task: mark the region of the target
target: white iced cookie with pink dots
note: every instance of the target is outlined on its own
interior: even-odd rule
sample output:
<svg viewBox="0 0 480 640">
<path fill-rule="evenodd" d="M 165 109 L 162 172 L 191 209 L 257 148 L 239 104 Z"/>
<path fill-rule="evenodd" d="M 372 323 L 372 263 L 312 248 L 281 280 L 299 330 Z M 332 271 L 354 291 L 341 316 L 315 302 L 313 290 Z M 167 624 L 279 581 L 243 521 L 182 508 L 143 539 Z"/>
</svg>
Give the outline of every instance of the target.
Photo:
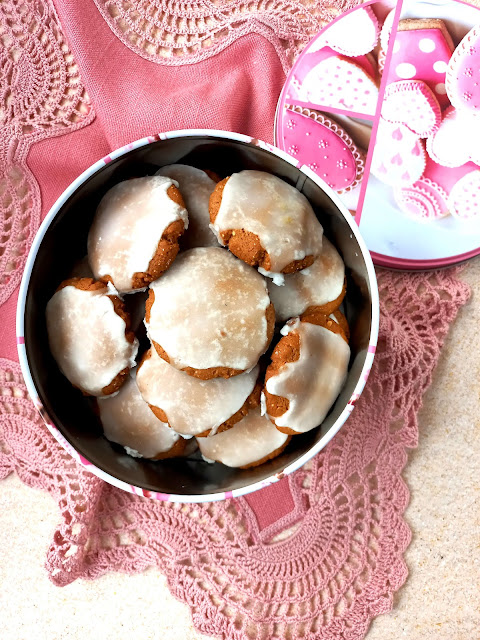
<svg viewBox="0 0 480 640">
<path fill-rule="evenodd" d="M 345 270 L 343 260 L 331 242 L 323 237 L 322 252 L 309 268 L 293 274 L 285 276 L 285 285 L 281 287 L 269 283 L 268 286 L 270 298 L 275 308 L 276 320 L 282 322 L 304 313 L 317 312 L 327 315 L 338 309 L 346 293 Z"/>
<path fill-rule="evenodd" d="M 303 163 L 311 169 L 328 184 L 331 188 L 340 193 L 352 190 L 360 184 L 364 171 L 364 156 L 353 140 L 339 124 L 330 117 L 328 118 L 317 112 L 303 107 L 286 105 L 283 110 L 281 120 L 281 136 L 284 148 L 295 157 L 300 157 Z"/>
<path fill-rule="evenodd" d="M 445 81 L 447 67 L 455 46 L 443 21 L 438 19 L 406 19 L 400 21 L 398 27 L 393 46 L 387 81 L 394 82 L 401 80 L 421 80 L 430 88 L 442 109 L 450 105 L 446 92 Z"/>
<path fill-rule="evenodd" d="M 451 191 L 449 201 L 451 212 L 453 216 L 464 221 L 476 220 L 480 220 L 480 169 L 475 169 L 464 176 L 455 184 Z"/>
<path fill-rule="evenodd" d="M 453 106 L 460 110 L 480 116 L 480 23 L 470 30 L 457 47 L 449 63 L 446 75 L 446 88 L 448 96 Z"/>
<path fill-rule="evenodd" d="M 377 44 L 380 29 L 378 20 L 370 6 L 358 8 L 340 17 L 327 27 L 322 35 L 319 39 L 320 46 L 327 46 L 339 53 L 348 56 L 359 56 L 371 52 Z"/>
<path fill-rule="evenodd" d="M 445 111 L 440 126 L 427 140 L 427 151 L 431 158 L 437 163 L 446 167 L 458 167 L 470 161 L 480 165 L 480 119 L 471 112 L 451 107 Z"/>
<path fill-rule="evenodd" d="M 132 370 L 127 380 L 118 393 L 112 397 L 98 399 L 98 409 L 105 436 L 108 440 L 122 445 L 130 455 L 152 459 L 161 459 L 178 456 L 183 453 L 186 441 L 170 428 L 168 424 L 158 419 L 143 399 L 138 389 L 136 381 L 136 370 Z"/>
<path fill-rule="evenodd" d="M 277 430 L 270 420 L 262 414 L 259 407 L 249 413 L 229 430 L 209 437 L 197 439 L 199 448 L 203 456 L 209 461 L 219 462 L 227 466 L 235 468 L 248 468 L 257 466 L 279 455 L 289 442 L 290 436 Z"/>
<path fill-rule="evenodd" d="M 441 112 L 439 104 L 432 91 L 424 82 L 416 80 L 405 80 L 389 84 L 386 88 L 381 114 L 383 119 L 391 123 L 403 125 L 420 138 L 425 138 L 434 133 L 441 122 Z"/>
<path fill-rule="evenodd" d="M 426 156 L 423 141 L 403 124 L 393 124 L 380 117 L 377 133 L 376 142 L 372 159 L 371 170 L 378 179 L 385 183 L 393 186 L 410 185 L 420 178 L 425 168 L 426 162 Z"/>
<path fill-rule="evenodd" d="M 356 64 L 353 60 L 339 55 L 328 57 L 322 60 L 307 73 L 298 92 L 298 99 L 312 104 L 321 108 L 337 108 L 371 116 L 375 114 L 378 98 L 378 88 L 374 80 L 363 68 Z"/>
</svg>

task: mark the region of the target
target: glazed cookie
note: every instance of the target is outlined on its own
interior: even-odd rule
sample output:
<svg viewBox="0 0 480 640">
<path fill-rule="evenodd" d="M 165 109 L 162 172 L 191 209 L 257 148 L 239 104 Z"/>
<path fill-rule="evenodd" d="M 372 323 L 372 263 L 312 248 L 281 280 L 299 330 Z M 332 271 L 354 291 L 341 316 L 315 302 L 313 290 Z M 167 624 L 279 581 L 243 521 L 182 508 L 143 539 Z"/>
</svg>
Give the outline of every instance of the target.
<svg viewBox="0 0 480 640">
<path fill-rule="evenodd" d="M 323 230 L 311 206 L 303 194 L 293 187 L 274 175 L 260 171 L 246 170 L 235 174 L 219 182 L 210 199 L 210 219 L 214 230 L 223 245 L 228 247 L 233 254 L 248 264 L 259 267 L 261 273 L 268 275 L 291 273 L 310 266 L 320 250 Z"/>
<path fill-rule="evenodd" d="M 380 30 L 378 21 L 371 7 L 361 7 L 345 15 L 338 18 L 330 25 L 325 29 L 324 33 L 320 38 L 322 45 L 327 46 L 339 53 L 348 56 L 356 57 L 371 52 L 374 48 L 377 42 Z"/>
<path fill-rule="evenodd" d="M 109 440 L 123 446 L 128 454 L 134 457 L 143 457 L 158 460 L 182 455 L 184 451 L 186 440 L 182 438 L 165 423 L 157 418 L 143 399 L 136 384 L 136 370 L 132 370 L 127 380 L 118 393 L 112 397 L 98 399 L 98 409 L 105 436 Z"/>
<path fill-rule="evenodd" d="M 88 253 L 90 265 L 96 278 L 105 282 L 111 281 L 119 292 L 126 293 L 142 289 L 168 269 L 178 253 L 178 238 L 188 226 L 188 217 L 182 197 L 175 183 L 169 178 L 161 176 L 150 176 L 124 181 L 111 188 L 102 199 L 98 207 L 88 238 Z"/>
<path fill-rule="evenodd" d="M 46 309 L 46 318 L 48 335 L 51 352 L 62 372 L 71 383 L 85 394 L 97 396 L 109 395 L 117 391 L 125 381 L 129 371 L 134 365 L 139 344 L 130 328 L 130 319 L 125 310 L 123 302 L 115 295 L 110 295 L 106 284 L 87 278 L 73 278 L 62 283 L 48 303 Z"/>
<path fill-rule="evenodd" d="M 173 266 L 163 277 L 150 285 L 149 298 L 147 302 L 145 323 L 149 337 L 160 356 L 176 368 L 203 380 L 221 376 L 226 378 L 237 375 L 254 367 L 269 345 L 273 334 L 275 319 L 274 308 L 270 301 L 265 280 L 253 269 L 222 248 L 194 248 L 180 254 Z"/>
<path fill-rule="evenodd" d="M 252 409 L 259 404 L 261 387 L 258 381 L 259 370 L 258 366 L 248 372 L 230 379 L 217 378 L 209 380 L 199 380 L 173 368 L 161 358 L 152 347 L 147 353 L 137 371 L 137 384 L 142 396 L 158 419 L 168 424 L 175 431 L 185 437 L 202 437 L 229 429 Z"/>
<path fill-rule="evenodd" d="M 285 276 L 285 284 L 282 288 L 268 282 L 268 287 L 270 298 L 275 308 L 276 320 L 282 322 L 306 312 L 315 311 L 328 315 L 339 307 L 346 293 L 345 270 L 343 261 L 335 248 L 324 235 L 323 240 L 322 252 L 311 266 L 297 273 Z"/>
<path fill-rule="evenodd" d="M 266 416 L 262 416 L 258 406 L 233 427 L 227 431 L 210 437 L 198 439 L 198 444 L 203 457 L 208 461 L 219 462 L 227 466 L 235 468 L 248 468 L 257 466 L 279 455 L 284 450 L 291 437 L 279 431 Z"/>
<path fill-rule="evenodd" d="M 464 37 L 456 49 L 449 62 L 446 72 L 446 91 L 453 106 L 460 110 L 472 115 L 480 116 L 480 24 L 476 24 Z"/>
<path fill-rule="evenodd" d="M 155 175 L 159 175 L 171 178 L 177 182 L 188 212 L 189 224 L 188 231 L 182 236 L 181 241 L 183 247 L 188 248 L 199 247 L 218 246 L 218 241 L 210 228 L 209 205 L 209 198 L 216 185 L 215 181 L 204 171 L 195 167 L 181 164 L 172 164 L 161 168 Z"/>
<path fill-rule="evenodd" d="M 284 336 L 279 342 L 272 353 L 272 362 L 267 369 L 265 381 L 265 403 L 268 416 L 280 431 L 289 434 L 304 433 L 320 425 L 338 396 L 344 384 L 347 374 L 350 355 L 350 351 L 345 334 L 339 323 L 328 317 L 317 314 L 305 315 L 300 319 L 296 318 L 285 325 L 281 332 Z"/>
</svg>

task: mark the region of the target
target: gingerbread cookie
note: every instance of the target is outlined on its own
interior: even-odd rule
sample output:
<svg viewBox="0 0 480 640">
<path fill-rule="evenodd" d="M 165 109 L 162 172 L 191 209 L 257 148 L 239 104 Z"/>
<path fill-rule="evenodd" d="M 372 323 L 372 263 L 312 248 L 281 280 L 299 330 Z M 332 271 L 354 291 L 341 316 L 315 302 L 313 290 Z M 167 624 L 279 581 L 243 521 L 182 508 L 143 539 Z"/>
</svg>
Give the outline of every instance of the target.
<svg viewBox="0 0 480 640">
<path fill-rule="evenodd" d="M 48 303 L 46 309 L 46 318 L 49 343 L 52 354 L 65 377 L 85 394 L 97 396 L 108 395 L 117 391 L 124 382 L 129 371 L 134 365 L 139 343 L 130 330 L 130 320 L 122 301 L 116 295 L 111 295 L 106 285 L 88 278 L 73 278 L 62 283 Z"/>
<path fill-rule="evenodd" d="M 178 238 L 188 226 L 188 217 L 183 200 L 174 182 L 169 178 L 161 176 L 150 176 L 124 181 L 111 188 L 102 199 L 98 207 L 88 238 L 88 253 L 90 265 L 96 278 L 105 282 L 111 281 L 119 292 L 126 293 L 142 289 L 168 269 L 178 253 Z"/>
<path fill-rule="evenodd" d="M 137 384 L 141 395 L 159 420 L 169 424 L 172 429 L 185 437 L 202 437 L 229 429 L 246 415 L 249 411 L 259 404 L 261 387 L 258 381 L 259 370 L 258 366 L 248 372 L 229 379 L 218 378 L 207 380 L 198 380 L 168 365 L 152 347 L 147 353 L 137 371 Z"/>
<path fill-rule="evenodd" d="M 277 321 L 284 322 L 288 319 L 309 311 L 315 311 L 328 315 L 339 307 L 346 293 L 345 270 L 343 261 L 335 248 L 324 235 L 323 241 L 322 252 L 311 266 L 297 273 L 285 276 L 285 285 L 280 287 L 269 283 L 268 287 L 270 298 L 275 308 Z"/>
<path fill-rule="evenodd" d="M 350 356 L 350 350 L 344 333 L 339 323 L 325 316 L 314 314 L 291 320 L 282 330 L 283 337 L 273 351 L 272 362 L 267 369 L 265 380 L 265 403 L 268 416 L 280 431 L 289 434 L 304 433 L 320 425 L 337 398 L 344 384 L 347 375 Z"/>
<path fill-rule="evenodd" d="M 275 319 L 273 306 L 270 301 L 265 280 L 253 269 L 224 249 L 211 247 L 191 249 L 179 255 L 171 269 L 160 279 L 151 284 L 145 322 L 150 339 L 160 355 L 174 367 L 201 379 L 235 376 L 255 366 L 259 358 L 269 346 L 273 333 Z"/>
<path fill-rule="evenodd" d="M 438 19 L 406 19 L 400 21 L 398 27 L 393 48 L 388 77 L 389 82 L 401 80 L 419 80 L 424 82 L 433 93 L 441 108 L 445 109 L 450 104 L 446 92 L 446 70 L 454 48 L 453 42 L 444 22 Z"/>
<path fill-rule="evenodd" d="M 232 253 L 248 264 L 259 267 L 264 275 L 269 275 L 291 273 L 307 267 L 313 262 L 320 249 L 323 230 L 308 200 L 298 190 L 274 175 L 262 171 L 244 170 L 221 181 L 217 186 L 210 199 L 210 216 L 212 227 L 223 245 L 228 247 Z"/>
<path fill-rule="evenodd" d="M 186 441 L 171 429 L 168 425 L 157 418 L 143 399 L 136 384 L 136 370 L 132 370 L 127 380 L 118 393 L 112 397 L 98 399 L 98 409 L 105 436 L 108 440 L 122 445 L 128 454 L 134 457 L 143 457 L 157 460 L 182 455 L 184 451 Z"/>
<path fill-rule="evenodd" d="M 257 466 L 279 455 L 288 444 L 291 437 L 279 431 L 266 416 L 262 416 L 258 406 L 229 430 L 210 437 L 198 439 L 198 445 L 203 456 L 208 461 L 219 462 L 227 466 L 235 468 L 249 468 Z"/>
<path fill-rule="evenodd" d="M 364 155 L 344 129 L 331 117 L 326 117 L 320 113 L 303 107 L 286 105 L 282 114 L 282 125 L 281 132 L 284 149 L 294 157 L 301 157 L 302 161 L 333 189 L 341 194 L 354 189 L 360 184 L 364 171 Z"/>
<path fill-rule="evenodd" d="M 204 171 L 195 167 L 181 164 L 172 164 L 161 168 L 154 174 L 171 178 L 177 183 L 185 203 L 188 214 L 189 223 L 188 230 L 182 235 L 181 242 L 183 248 L 218 246 L 217 238 L 209 227 L 210 223 L 209 208 L 209 198 L 217 183 Z"/>
</svg>

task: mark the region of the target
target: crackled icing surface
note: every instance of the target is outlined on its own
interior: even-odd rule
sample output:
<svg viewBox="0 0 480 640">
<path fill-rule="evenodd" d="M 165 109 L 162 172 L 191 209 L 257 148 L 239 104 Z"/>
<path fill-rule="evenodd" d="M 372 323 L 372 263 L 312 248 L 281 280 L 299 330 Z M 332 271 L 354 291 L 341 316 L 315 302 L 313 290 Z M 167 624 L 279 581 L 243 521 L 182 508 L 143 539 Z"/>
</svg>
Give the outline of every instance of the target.
<svg viewBox="0 0 480 640">
<path fill-rule="evenodd" d="M 123 369 L 134 366 L 138 347 L 138 341 L 128 342 L 125 336 L 125 321 L 115 312 L 113 303 L 106 294 L 107 289 L 98 291 L 84 291 L 72 286 L 68 286 L 55 293 L 48 303 L 46 309 L 46 317 L 50 348 L 54 357 L 62 372 L 71 383 L 92 395 L 100 396 L 104 387 L 108 386 Z"/>
<path fill-rule="evenodd" d="M 155 175 L 165 176 L 177 181 L 188 212 L 189 224 L 188 230 L 182 237 L 182 246 L 187 248 L 213 246 L 218 247 L 217 239 L 210 228 L 209 203 L 209 198 L 214 189 L 216 184 L 204 171 L 192 166 L 180 164 L 173 164 L 162 167 Z"/>
<path fill-rule="evenodd" d="M 322 252 L 311 266 L 299 272 L 285 276 L 285 285 L 280 287 L 269 282 L 268 287 L 270 298 L 274 305 L 277 321 L 283 321 L 303 313 L 308 307 L 324 305 L 337 299 L 343 290 L 345 270 L 343 261 L 335 248 L 325 236 L 323 240 Z"/>
<path fill-rule="evenodd" d="M 173 181 L 169 178 L 161 176 L 149 176 L 125 181 L 113 186 L 102 199 L 98 207 L 88 238 L 88 252 L 91 269 L 97 279 L 107 275 L 111 276 L 118 291 L 123 292 L 132 291 L 132 278 L 135 273 L 147 272 L 150 262 L 155 254 L 158 244 L 166 228 L 175 221 L 182 220 L 186 229 L 188 225 L 187 210 L 171 200 L 167 192 Z"/>
<path fill-rule="evenodd" d="M 338 396 L 346 378 L 350 355 L 350 348 L 340 335 L 336 334 L 321 326 L 297 321 L 289 330 L 298 334 L 300 338 L 300 356 L 297 361 L 285 363 L 279 373 L 269 378 L 266 384 L 266 390 L 271 394 L 287 398 L 289 402 L 289 408 L 284 414 L 274 419 L 277 426 L 286 427 L 301 433 L 306 432 L 320 425 Z"/>
<path fill-rule="evenodd" d="M 145 458 L 152 458 L 171 449 L 180 436 L 165 423 L 157 418 L 143 399 L 136 384 L 136 371 L 132 371 L 128 379 L 114 397 L 100 398 L 98 402 L 100 417 L 106 438 L 136 452 Z"/>
<path fill-rule="evenodd" d="M 178 368 L 190 367 L 201 369 L 220 366 L 243 370 L 253 367 L 267 347 L 267 322 L 265 314 L 270 302 L 265 281 L 254 269 L 236 258 L 224 248 L 194 248 L 179 255 L 167 273 L 150 285 L 155 295 L 147 328 L 149 337 L 160 345 L 168 355 L 171 364 Z"/>
<path fill-rule="evenodd" d="M 203 381 L 177 370 L 163 360 L 152 347 L 150 358 L 146 359 L 139 368 L 137 374 L 137 384 L 143 399 L 148 403 L 164 411 L 172 429 L 185 436 L 194 436 L 210 429 L 215 430 L 239 410 L 253 391 L 258 375 L 258 366 L 249 372 L 227 379 L 219 378 Z"/>
<path fill-rule="evenodd" d="M 271 263 L 270 272 L 279 272 L 294 260 L 300 260 L 309 255 L 317 255 L 321 244 L 323 230 L 305 196 L 293 187 L 274 175 L 259 171 L 245 170 L 231 176 L 225 186 L 219 211 L 213 226 L 217 233 L 229 230 L 244 229 L 257 235 L 262 246 L 270 256 Z"/>
<path fill-rule="evenodd" d="M 229 430 L 207 438 L 198 438 L 197 442 L 201 452 L 208 459 L 220 462 L 230 467 L 241 467 L 250 465 L 268 456 L 285 444 L 288 435 L 281 433 L 267 417 L 261 415 L 260 408 L 257 407 Z"/>
</svg>

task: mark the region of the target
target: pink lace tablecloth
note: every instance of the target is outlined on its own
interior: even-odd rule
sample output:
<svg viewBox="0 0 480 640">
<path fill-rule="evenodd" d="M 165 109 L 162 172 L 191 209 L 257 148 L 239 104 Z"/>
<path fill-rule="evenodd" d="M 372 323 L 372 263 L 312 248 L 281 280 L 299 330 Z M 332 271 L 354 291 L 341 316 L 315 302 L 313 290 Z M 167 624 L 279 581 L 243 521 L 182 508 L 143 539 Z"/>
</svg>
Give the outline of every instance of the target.
<svg viewBox="0 0 480 640">
<path fill-rule="evenodd" d="M 79 577 L 94 578 L 108 571 L 137 572 L 154 565 L 167 576 L 172 593 L 190 606 L 195 626 L 204 633 L 235 640 L 298 639 L 363 639 L 373 617 L 390 609 L 394 592 L 404 583 L 408 572 L 402 557 L 411 537 L 403 516 L 409 494 L 401 475 L 409 448 L 418 444 L 417 414 L 450 324 L 470 294 L 454 270 L 419 275 L 378 272 L 381 301 L 381 326 L 377 354 L 368 384 L 351 417 L 327 448 L 302 469 L 275 485 L 244 498 L 200 505 L 160 503 L 122 492 L 97 478 L 75 463 L 46 430 L 28 398 L 16 360 L 14 318 L 17 289 L 28 249 L 41 219 L 67 184 L 87 166 L 119 145 L 155 131 L 194 126 L 224 128 L 271 140 L 276 102 L 289 65 L 296 53 L 321 25 L 356 2 L 313 3 L 297 0 L 163 3 L 104 0 L 68 1 L 8 0 L 0 5 L 0 204 L 2 225 L 0 260 L 0 478 L 15 471 L 25 483 L 49 491 L 59 503 L 61 518 L 47 554 L 46 568 L 54 584 L 65 585 Z"/>
</svg>

